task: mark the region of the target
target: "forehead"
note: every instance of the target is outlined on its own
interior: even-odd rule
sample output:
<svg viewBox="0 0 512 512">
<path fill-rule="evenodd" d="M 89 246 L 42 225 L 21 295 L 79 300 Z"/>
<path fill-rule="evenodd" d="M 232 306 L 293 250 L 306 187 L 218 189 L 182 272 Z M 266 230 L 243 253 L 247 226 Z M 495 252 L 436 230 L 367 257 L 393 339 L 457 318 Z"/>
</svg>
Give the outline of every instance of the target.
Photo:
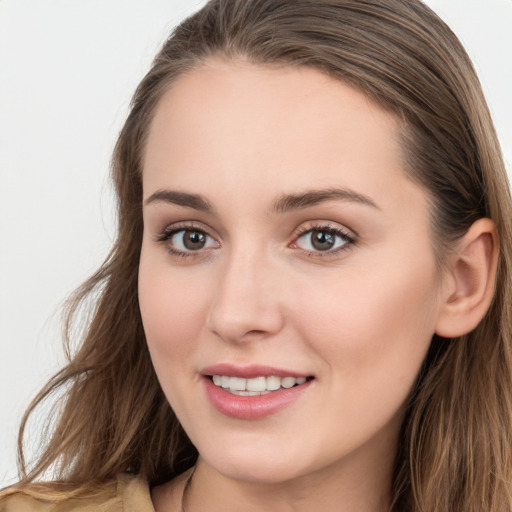
<svg viewBox="0 0 512 512">
<path fill-rule="evenodd" d="M 225 191 L 252 193 L 263 190 L 340 186 L 358 189 L 368 195 L 377 194 L 396 180 L 409 182 L 405 175 L 399 139 L 401 124 L 397 118 L 380 107 L 359 91 L 314 69 L 301 67 L 267 67 L 240 61 L 234 62 L 217 59 L 181 76 L 163 96 L 156 110 L 148 137 L 144 160 L 143 176 L 145 196 L 156 188 L 171 185 L 186 188 L 192 187 L 200 193 L 211 191 L 211 184 L 225 183 Z"/>
</svg>

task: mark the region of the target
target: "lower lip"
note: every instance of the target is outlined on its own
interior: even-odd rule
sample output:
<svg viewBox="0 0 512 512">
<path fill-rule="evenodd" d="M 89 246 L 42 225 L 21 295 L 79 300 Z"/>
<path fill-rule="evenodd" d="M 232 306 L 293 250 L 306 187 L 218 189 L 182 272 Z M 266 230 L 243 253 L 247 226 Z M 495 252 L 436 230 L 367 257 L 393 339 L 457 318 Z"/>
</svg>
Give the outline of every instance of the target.
<svg viewBox="0 0 512 512">
<path fill-rule="evenodd" d="M 287 389 L 281 389 L 276 391 L 272 391 L 266 394 L 253 396 L 239 396 L 231 393 L 213 383 L 210 378 L 204 377 L 207 397 L 215 408 L 222 414 L 229 417 L 245 420 L 252 420 L 262 418 L 268 416 L 277 412 L 299 398 L 306 390 L 312 381 L 308 381 L 303 384 Z"/>
</svg>

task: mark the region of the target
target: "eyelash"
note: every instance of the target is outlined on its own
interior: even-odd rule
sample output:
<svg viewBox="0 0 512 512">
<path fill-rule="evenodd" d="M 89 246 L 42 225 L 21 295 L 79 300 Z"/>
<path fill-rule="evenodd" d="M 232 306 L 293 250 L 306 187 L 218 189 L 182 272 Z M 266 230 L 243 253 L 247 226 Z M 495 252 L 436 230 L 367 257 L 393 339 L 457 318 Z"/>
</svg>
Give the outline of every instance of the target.
<svg viewBox="0 0 512 512">
<path fill-rule="evenodd" d="M 323 232 L 341 238 L 344 242 L 342 246 L 333 250 L 319 251 L 306 251 L 306 255 L 309 257 L 318 258 L 325 258 L 338 256 L 340 252 L 346 251 L 352 246 L 356 244 L 357 240 L 355 235 L 348 231 L 338 227 L 334 227 L 328 224 L 320 224 L 316 225 L 311 225 L 307 227 L 301 227 L 295 237 L 291 245 L 296 245 L 297 240 L 307 234 L 317 232 Z"/>
<path fill-rule="evenodd" d="M 208 237 L 213 239 L 204 229 L 193 224 L 183 224 L 179 225 L 174 225 L 167 227 L 156 236 L 155 240 L 156 242 L 165 243 L 166 249 L 172 256 L 176 256 L 185 259 L 191 257 L 197 257 L 201 251 L 182 251 L 177 249 L 166 243 L 176 234 L 182 231 L 185 232 L 195 232 L 202 233 Z"/>
<path fill-rule="evenodd" d="M 319 251 L 311 251 L 303 250 L 309 258 L 320 258 L 333 257 L 346 250 L 358 242 L 356 237 L 351 233 L 343 229 L 329 225 L 319 224 L 300 228 L 294 237 L 294 241 L 289 246 L 296 246 L 297 240 L 309 233 L 320 232 L 324 232 L 340 238 L 345 242 L 342 246 L 333 250 Z M 208 237 L 214 239 L 203 228 L 190 224 L 181 224 L 167 227 L 155 237 L 155 241 L 161 243 L 166 243 L 166 250 L 173 256 L 177 256 L 184 259 L 191 257 L 196 257 L 205 252 L 200 249 L 196 251 L 191 250 L 187 251 L 183 251 L 175 248 L 167 243 L 174 235 L 180 232 L 195 232 L 202 233 Z"/>
</svg>

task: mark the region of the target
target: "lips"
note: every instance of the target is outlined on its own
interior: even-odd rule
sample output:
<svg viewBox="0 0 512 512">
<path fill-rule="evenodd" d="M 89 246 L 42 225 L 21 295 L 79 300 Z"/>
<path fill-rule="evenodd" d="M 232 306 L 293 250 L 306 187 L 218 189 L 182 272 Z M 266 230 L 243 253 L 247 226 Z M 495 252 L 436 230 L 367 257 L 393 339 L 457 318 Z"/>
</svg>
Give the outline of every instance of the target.
<svg viewBox="0 0 512 512">
<path fill-rule="evenodd" d="M 302 377 L 308 377 L 310 375 L 290 370 L 264 365 L 259 365 L 237 366 L 226 363 L 209 366 L 204 368 L 199 373 L 209 376 L 217 375 L 233 377 L 238 377 L 248 379 L 263 376 L 267 377 L 271 376 L 284 377 L 288 376 L 297 378 Z"/>
<path fill-rule="evenodd" d="M 242 367 L 237 367 L 227 364 L 222 364 L 202 369 L 207 397 L 216 410 L 225 416 L 244 420 L 259 419 L 275 413 L 300 398 L 309 387 L 314 377 L 287 370 L 257 365 Z"/>
</svg>

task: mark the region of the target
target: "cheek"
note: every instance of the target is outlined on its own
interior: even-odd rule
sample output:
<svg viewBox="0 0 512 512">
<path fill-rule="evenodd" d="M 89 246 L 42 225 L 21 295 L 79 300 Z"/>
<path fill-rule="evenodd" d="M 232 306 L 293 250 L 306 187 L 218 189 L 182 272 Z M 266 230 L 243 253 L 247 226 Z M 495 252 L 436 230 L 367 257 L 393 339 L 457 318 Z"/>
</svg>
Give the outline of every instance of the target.
<svg viewBox="0 0 512 512">
<path fill-rule="evenodd" d="M 351 291 L 330 302 L 319 296 L 315 300 L 316 308 L 310 310 L 309 320 L 315 319 L 315 330 L 309 324 L 308 339 L 315 343 L 314 349 L 327 364 L 325 373 L 327 390 L 325 406 L 330 408 L 331 432 L 344 432 L 342 437 L 358 443 L 373 437 L 387 425 L 395 433 L 401 423 L 405 405 L 413 388 L 433 334 L 433 316 L 426 312 L 425 307 L 431 297 L 432 290 L 428 282 L 420 283 L 415 279 L 416 286 L 404 282 L 385 279 L 385 287 L 375 287 L 375 276 L 368 274 L 354 282 Z M 432 309 L 432 304 L 428 304 L 428 309 Z M 344 442 L 340 441 L 340 446 L 345 446 Z M 305 322 L 303 328 L 308 329 Z"/>
<path fill-rule="evenodd" d="M 296 318 L 301 318 L 301 328 L 323 360 L 328 362 L 340 392 L 346 392 L 348 383 L 354 384 L 349 387 L 357 394 L 358 390 L 372 389 L 378 398 L 388 386 L 393 386 L 401 396 L 407 395 L 414 382 L 434 334 L 437 306 L 437 290 L 435 270 L 431 265 L 409 264 L 405 266 L 365 266 L 365 271 L 358 272 L 353 269 L 344 272 L 334 281 L 316 288 L 316 293 L 296 293 L 296 297 L 301 297 L 302 303 L 297 305 L 297 310 L 304 312 Z"/>
<path fill-rule="evenodd" d="M 185 278 L 181 279 L 175 272 L 171 274 L 169 265 L 163 265 L 153 258 L 145 257 L 143 251 L 139 272 L 139 301 L 144 329 L 148 345 L 157 373 L 160 365 L 164 366 L 175 363 L 178 365 L 195 348 L 191 342 L 202 327 L 200 319 L 202 306 L 199 300 L 201 292 Z"/>
</svg>

